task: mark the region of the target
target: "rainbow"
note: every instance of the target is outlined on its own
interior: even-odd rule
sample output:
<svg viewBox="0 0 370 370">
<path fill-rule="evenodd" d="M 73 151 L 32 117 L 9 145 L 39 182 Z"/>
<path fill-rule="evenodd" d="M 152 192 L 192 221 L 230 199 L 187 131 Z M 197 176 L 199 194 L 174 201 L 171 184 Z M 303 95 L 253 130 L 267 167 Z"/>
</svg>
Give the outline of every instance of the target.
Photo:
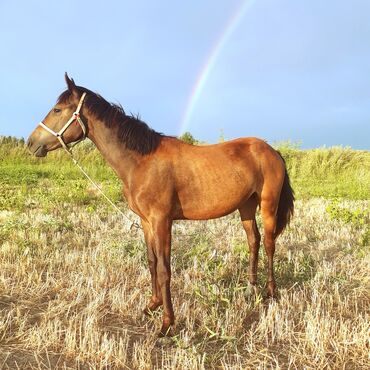
<svg viewBox="0 0 370 370">
<path fill-rule="evenodd" d="M 188 126 L 198 100 L 210 74 L 223 48 L 240 23 L 247 11 L 251 8 L 255 1 L 256 0 L 244 0 L 236 9 L 235 11 L 229 19 L 221 35 L 215 43 L 204 63 L 190 93 L 180 124 L 180 134 L 184 133 Z"/>
</svg>

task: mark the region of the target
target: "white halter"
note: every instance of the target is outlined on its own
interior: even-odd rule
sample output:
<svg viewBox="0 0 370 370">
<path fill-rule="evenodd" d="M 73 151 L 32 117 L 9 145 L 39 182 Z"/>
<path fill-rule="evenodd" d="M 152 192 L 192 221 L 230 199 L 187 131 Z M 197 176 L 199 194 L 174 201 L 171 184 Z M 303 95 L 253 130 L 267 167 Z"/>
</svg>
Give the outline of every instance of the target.
<svg viewBox="0 0 370 370">
<path fill-rule="evenodd" d="M 76 110 L 66 124 L 62 128 L 58 133 L 47 127 L 42 121 L 38 124 L 58 139 L 64 148 L 70 156 L 72 160 L 85 176 L 97 189 L 114 208 L 125 218 L 131 222 L 130 231 L 133 227 L 137 228 L 141 228 L 136 221 L 131 221 L 131 219 L 117 207 L 109 197 L 105 194 L 100 186 L 95 182 L 93 180 L 79 163 L 74 157 L 70 148 L 80 142 L 86 138 L 87 130 L 85 125 L 81 118 L 79 113 L 81 109 L 86 93 L 83 93 L 81 97 L 78 105 Z M 80 124 L 83 132 L 83 137 L 75 142 L 69 147 L 64 141 L 62 135 L 75 120 Z"/>
<path fill-rule="evenodd" d="M 41 121 L 39 125 L 59 140 L 62 146 L 66 151 L 70 153 L 70 148 L 78 143 L 82 141 L 86 138 L 87 131 L 86 127 L 84 123 L 80 117 L 80 112 L 85 96 L 86 98 L 86 93 L 83 93 L 81 97 L 76 110 L 66 124 L 57 132 L 53 131 L 52 129 L 48 127 Z M 69 147 L 68 144 L 64 142 L 63 138 L 63 134 L 74 121 L 77 121 L 80 125 L 83 132 L 83 137 L 75 142 Z"/>
</svg>

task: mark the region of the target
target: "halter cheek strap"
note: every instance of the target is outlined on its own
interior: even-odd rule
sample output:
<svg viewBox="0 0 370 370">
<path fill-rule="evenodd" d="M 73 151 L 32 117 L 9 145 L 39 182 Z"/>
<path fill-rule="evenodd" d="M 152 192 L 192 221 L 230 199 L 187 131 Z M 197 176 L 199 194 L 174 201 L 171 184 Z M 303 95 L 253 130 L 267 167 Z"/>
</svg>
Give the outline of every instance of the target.
<svg viewBox="0 0 370 370">
<path fill-rule="evenodd" d="M 80 116 L 80 111 L 84 100 L 86 96 L 86 93 L 83 93 L 81 97 L 76 110 L 72 116 L 62 128 L 57 132 L 46 126 L 42 121 L 38 124 L 47 131 L 58 139 L 64 149 L 69 153 L 71 153 L 70 150 L 73 146 L 85 139 L 87 134 L 87 130 L 85 125 Z M 63 136 L 64 133 L 69 127 L 73 122 L 78 122 L 82 130 L 83 134 L 82 138 L 76 141 L 70 146 L 64 141 Z"/>
</svg>

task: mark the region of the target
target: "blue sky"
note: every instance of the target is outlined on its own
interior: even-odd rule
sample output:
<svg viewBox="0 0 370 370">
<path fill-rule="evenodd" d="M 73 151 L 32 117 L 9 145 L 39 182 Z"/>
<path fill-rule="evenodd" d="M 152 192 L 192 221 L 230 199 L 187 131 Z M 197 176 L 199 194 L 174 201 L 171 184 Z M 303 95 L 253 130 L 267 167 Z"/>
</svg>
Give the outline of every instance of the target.
<svg viewBox="0 0 370 370">
<path fill-rule="evenodd" d="M 0 1 L 0 39 L 1 51 L 0 66 L 2 81 L 0 88 L 0 134 L 27 137 L 38 121 L 43 118 L 65 86 L 63 75 L 66 70 L 76 83 L 98 92 L 108 100 L 121 103 L 127 112 L 139 113 L 142 119 L 157 130 L 172 135 L 179 135 L 192 90 L 214 47 L 222 37 L 229 22 L 244 2 L 240 0 L 167 1 L 34 1 Z M 272 142 L 284 140 L 301 141 L 304 148 L 338 145 L 370 150 L 370 0 L 254 0 L 222 47 L 195 102 L 186 129 L 199 139 L 210 142 L 217 142 L 222 128 L 226 139 L 244 136 L 257 136 Z"/>
</svg>

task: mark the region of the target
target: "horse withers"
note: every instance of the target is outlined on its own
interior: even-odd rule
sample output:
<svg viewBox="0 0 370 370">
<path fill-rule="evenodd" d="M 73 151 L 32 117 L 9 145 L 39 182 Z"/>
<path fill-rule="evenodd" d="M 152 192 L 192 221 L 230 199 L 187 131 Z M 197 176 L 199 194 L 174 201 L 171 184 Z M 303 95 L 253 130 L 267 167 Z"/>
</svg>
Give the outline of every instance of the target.
<svg viewBox="0 0 370 370">
<path fill-rule="evenodd" d="M 63 147 L 68 151 L 70 143 L 75 143 L 87 137 L 92 141 L 122 181 L 123 193 L 131 210 L 140 217 L 146 243 L 152 286 L 152 297 L 143 312 L 149 313 L 163 305 L 163 321 L 160 335 L 168 335 L 175 318 L 172 304 L 170 287 L 171 271 L 170 263 L 171 243 L 171 228 L 174 220 L 202 220 L 221 217 L 238 209 L 250 249 L 249 260 L 249 282 L 256 286 L 259 245 L 261 237 L 256 224 L 256 209 L 260 206 L 264 231 L 264 245 L 268 260 L 267 294 L 273 298 L 276 293 L 273 263 L 276 239 L 289 222 L 294 210 L 294 197 L 284 161 L 280 154 L 265 142 L 256 138 L 242 138 L 213 145 L 195 146 L 156 132 L 136 117 L 126 115 L 122 107 L 108 102 L 99 95 L 83 87 L 78 86 L 65 74 L 68 89 L 60 95 L 56 104 L 32 133 L 28 140 L 29 151 L 42 158 L 50 151 Z"/>
</svg>

